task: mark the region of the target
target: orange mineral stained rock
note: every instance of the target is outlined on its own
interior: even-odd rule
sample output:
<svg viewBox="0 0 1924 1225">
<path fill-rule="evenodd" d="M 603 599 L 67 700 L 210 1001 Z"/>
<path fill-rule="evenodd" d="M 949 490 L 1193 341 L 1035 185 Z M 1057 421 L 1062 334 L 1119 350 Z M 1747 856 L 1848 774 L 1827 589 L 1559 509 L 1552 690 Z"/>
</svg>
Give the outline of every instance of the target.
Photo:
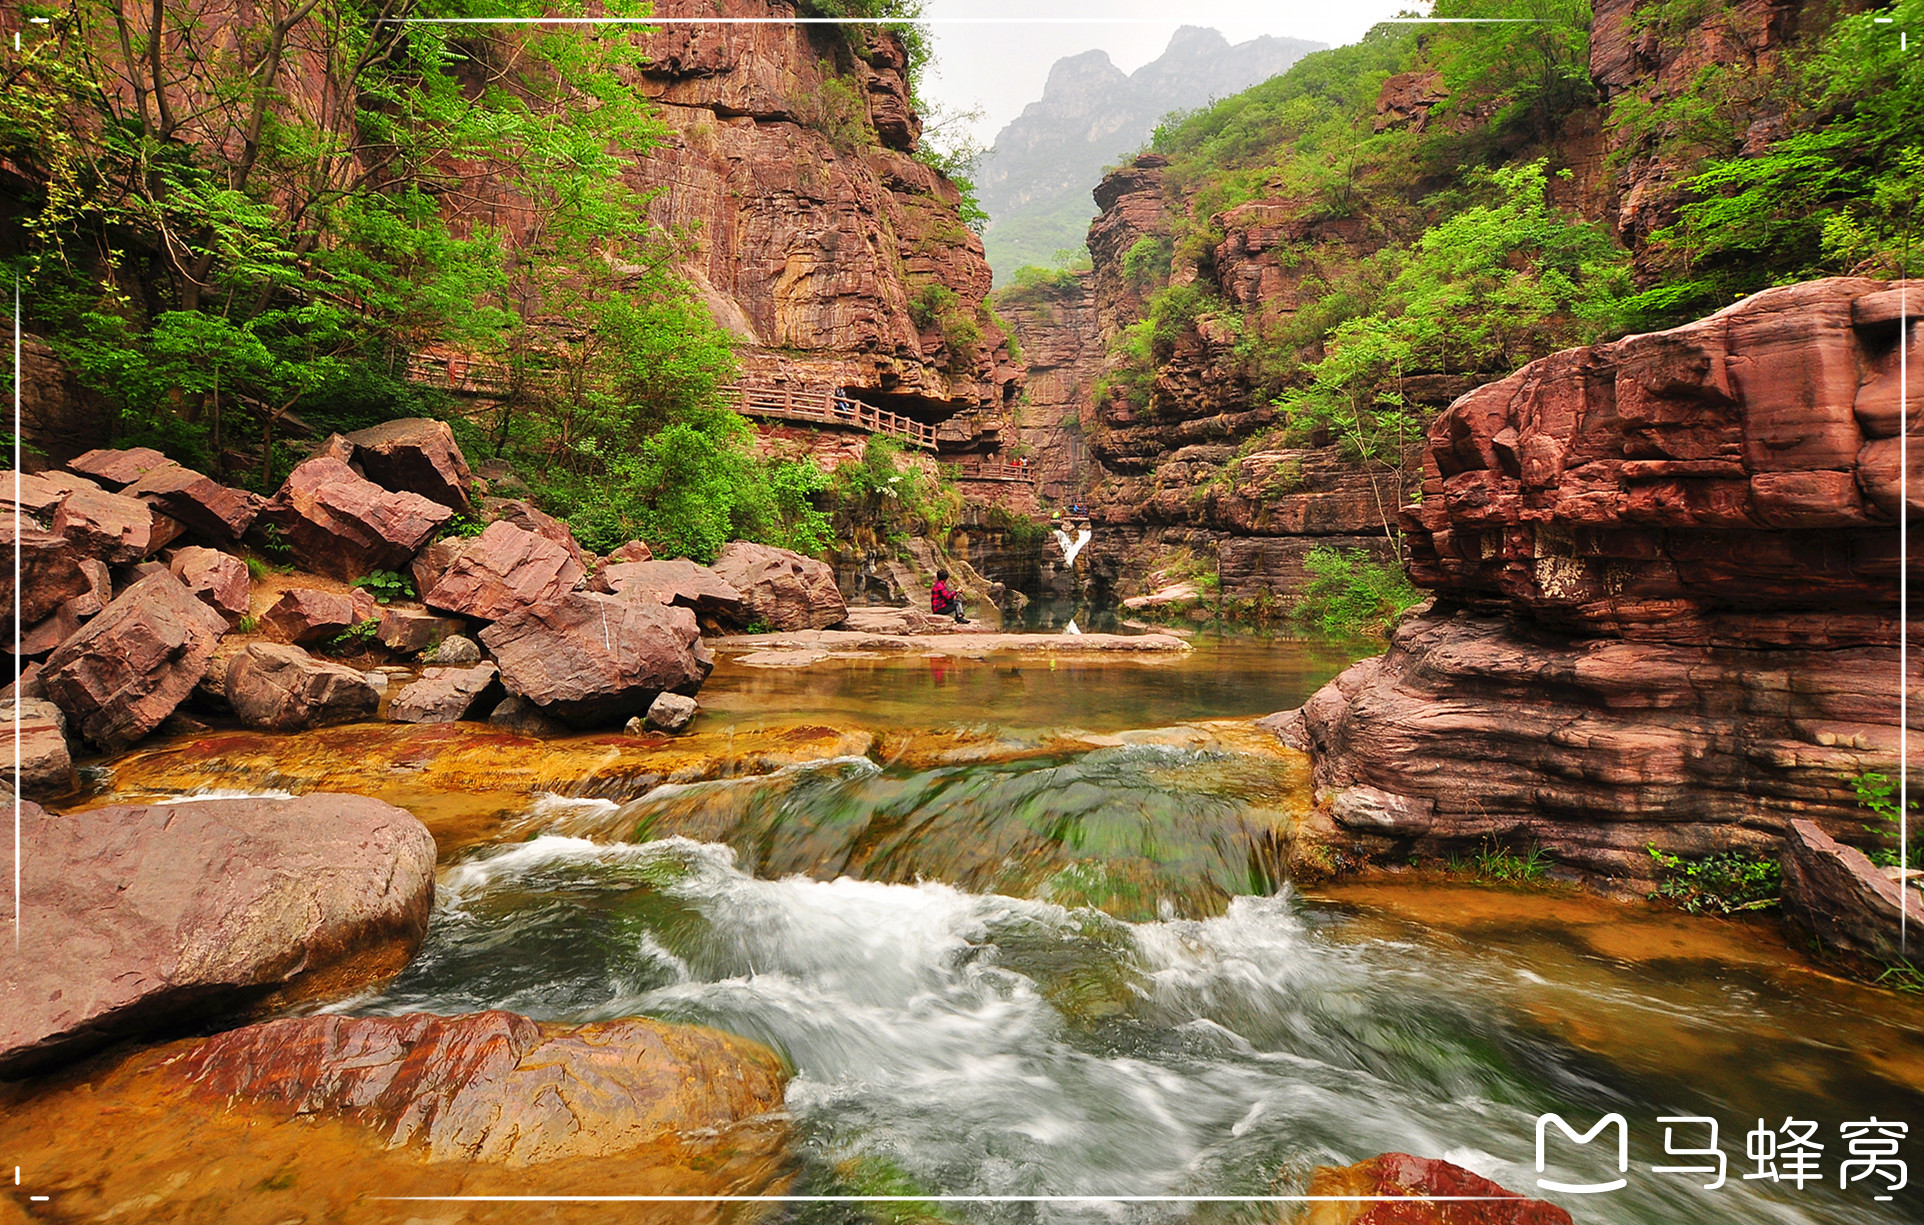
<svg viewBox="0 0 1924 1225">
<path fill-rule="evenodd" d="M 1319 1167 L 1313 1174 L 1307 1193 L 1313 1196 L 1411 1196 L 1411 1202 L 1370 1202 L 1366 1200 L 1313 1204 L 1301 1225 L 1572 1225 L 1569 1213 L 1554 1205 L 1523 1197 L 1469 1171 L 1447 1162 L 1399 1153 L 1386 1153 L 1348 1167 Z M 1491 1202 L 1428 1203 L 1417 1197 L 1501 1196 L 1513 1198 Z"/>
<path fill-rule="evenodd" d="M 312 795 L 300 798 L 210 800 L 173 806 L 112 806 L 53 817 L 32 804 L 23 805 L 21 944 L 0 960 L 0 1077 L 15 1077 L 58 1066 L 118 1040 L 246 1011 L 273 998 L 358 987 L 398 970 L 424 935 L 433 893 L 434 839 L 409 813 L 379 801 L 352 795 Z"/>
<path fill-rule="evenodd" d="M 696 1027 L 629 1019 L 572 1027 L 545 1026 L 508 1012 L 458 1016 L 287 1018 L 87 1066 L 25 1090 L 0 1087 L 0 1143 L 23 1170 L 23 1191 L 46 1193 L 52 1218 L 273 1225 L 292 1220 L 388 1223 L 404 1220 L 603 1222 L 709 1222 L 721 1215 L 716 1203 L 624 1204 L 406 1203 L 398 1197 L 482 1195 L 603 1196 L 779 1194 L 788 1188 L 784 1071 L 773 1051 L 751 1041 Z"/>
</svg>

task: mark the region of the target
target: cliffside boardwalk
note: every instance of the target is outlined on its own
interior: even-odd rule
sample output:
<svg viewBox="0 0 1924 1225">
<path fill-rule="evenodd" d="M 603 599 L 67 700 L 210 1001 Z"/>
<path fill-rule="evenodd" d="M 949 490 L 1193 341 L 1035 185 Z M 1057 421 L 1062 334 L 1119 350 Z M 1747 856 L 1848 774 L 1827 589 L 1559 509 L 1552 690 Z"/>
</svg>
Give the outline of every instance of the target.
<svg viewBox="0 0 1924 1225">
<path fill-rule="evenodd" d="M 807 390 L 784 386 L 769 386 L 742 383 L 723 389 L 738 398 L 737 408 L 743 415 L 838 425 L 899 438 L 911 445 L 932 451 L 937 449 L 936 426 L 881 410 L 831 389 Z"/>
</svg>

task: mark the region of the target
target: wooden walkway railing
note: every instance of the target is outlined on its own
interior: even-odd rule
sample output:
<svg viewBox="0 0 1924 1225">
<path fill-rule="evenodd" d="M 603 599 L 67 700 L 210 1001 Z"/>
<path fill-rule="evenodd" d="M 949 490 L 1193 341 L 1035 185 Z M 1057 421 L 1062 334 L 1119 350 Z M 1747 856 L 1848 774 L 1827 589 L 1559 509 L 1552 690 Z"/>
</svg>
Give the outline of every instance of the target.
<svg viewBox="0 0 1924 1225">
<path fill-rule="evenodd" d="M 788 387 L 735 384 L 720 389 L 737 400 L 737 408 L 744 415 L 842 426 L 892 436 L 925 450 L 937 451 L 936 426 L 882 410 L 827 388 L 806 390 Z M 457 354 L 413 353 L 408 357 L 407 376 L 411 382 L 442 388 L 460 395 L 501 396 L 509 391 L 509 369 L 505 363 L 471 359 Z M 960 473 L 968 480 L 1033 481 L 1033 473 L 1026 465 L 990 460 L 963 462 Z"/>
<path fill-rule="evenodd" d="M 509 371 L 506 364 L 472 359 L 458 355 L 438 355 L 423 353 L 411 353 L 408 358 L 406 377 L 410 382 L 442 388 L 455 394 L 501 396 L 509 390 Z"/>
<path fill-rule="evenodd" d="M 957 465 L 956 475 L 961 479 L 1012 482 L 1033 482 L 1035 478 L 1034 468 L 1027 463 L 992 460 L 965 460 Z"/>
<path fill-rule="evenodd" d="M 834 389 L 802 390 L 785 387 L 761 387 L 749 385 L 735 385 L 722 389 L 738 397 L 737 409 L 745 415 L 838 425 L 900 438 L 912 445 L 933 451 L 937 448 L 936 427 L 837 394 Z"/>
</svg>

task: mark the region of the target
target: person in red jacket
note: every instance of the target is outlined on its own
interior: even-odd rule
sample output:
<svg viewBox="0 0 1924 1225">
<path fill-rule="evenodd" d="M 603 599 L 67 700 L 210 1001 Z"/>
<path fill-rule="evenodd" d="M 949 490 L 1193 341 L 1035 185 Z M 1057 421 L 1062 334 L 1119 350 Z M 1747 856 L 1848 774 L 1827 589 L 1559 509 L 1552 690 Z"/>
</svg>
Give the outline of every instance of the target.
<svg viewBox="0 0 1924 1225">
<path fill-rule="evenodd" d="M 951 585 L 949 572 L 944 569 L 937 572 L 936 579 L 931 589 L 931 611 L 937 615 L 952 615 L 957 622 L 965 620 L 959 590 Z"/>
</svg>

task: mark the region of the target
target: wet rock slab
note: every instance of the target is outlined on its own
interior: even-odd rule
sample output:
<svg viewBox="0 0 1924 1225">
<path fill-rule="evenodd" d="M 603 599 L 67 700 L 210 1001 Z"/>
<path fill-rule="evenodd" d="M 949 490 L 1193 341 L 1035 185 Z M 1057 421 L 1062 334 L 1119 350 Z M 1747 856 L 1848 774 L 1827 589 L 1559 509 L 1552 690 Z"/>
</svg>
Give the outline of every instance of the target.
<svg viewBox="0 0 1924 1225">
<path fill-rule="evenodd" d="M 293 799 L 208 800 L 174 805 L 113 806 L 55 816 L 30 803 L 23 805 L 22 918 L 19 955 L 0 962 L 0 1078 L 22 1076 L 154 1029 L 234 1013 L 268 1001 L 356 986 L 398 970 L 425 933 L 433 892 L 434 843 L 426 828 L 408 812 L 366 797 L 322 794 Z"/>
<path fill-rule="evenodd" d="M 1310 1196 L 1358 1197 L 1347 1202 L 1314 1202 L 1302 1225 L 1573 1225 L 1569 1213 L 1553 1204 L 1524 1197 L 1450 1162 L 1398 1153 L 1386 1153 L 1347 1167 L 1320 1167 L 1313 1173 L 1308 1192 Z M 1431 1197 L 1495 1197 L 1479 1202 L 1424 1202 Z M 1398 1197 L 1392 1202 L 1373 1201 L 1367 1197 Z"/>
<path fill-rule="evenodd" d="M 784 1078 L 778 1057 L 759 1043 L 703 1028 L 631 1018 L 564 1029 L 540 1025 L 518 1014 L 493 1011 L 454 1017 L 429 1016 L 285 1018 L 207 1038 L 169 1066 L 195 1096 L 216 1101 L 258 1103 L 288 1115 L 343 1114 L 377 1131 L 389 1147 L 417 1147 L 428 1160 L 530 1165 L 577 1157 L 613 1158 L 665 1139 L 719 1131 L 782 1108 Z"/>
</svg>

